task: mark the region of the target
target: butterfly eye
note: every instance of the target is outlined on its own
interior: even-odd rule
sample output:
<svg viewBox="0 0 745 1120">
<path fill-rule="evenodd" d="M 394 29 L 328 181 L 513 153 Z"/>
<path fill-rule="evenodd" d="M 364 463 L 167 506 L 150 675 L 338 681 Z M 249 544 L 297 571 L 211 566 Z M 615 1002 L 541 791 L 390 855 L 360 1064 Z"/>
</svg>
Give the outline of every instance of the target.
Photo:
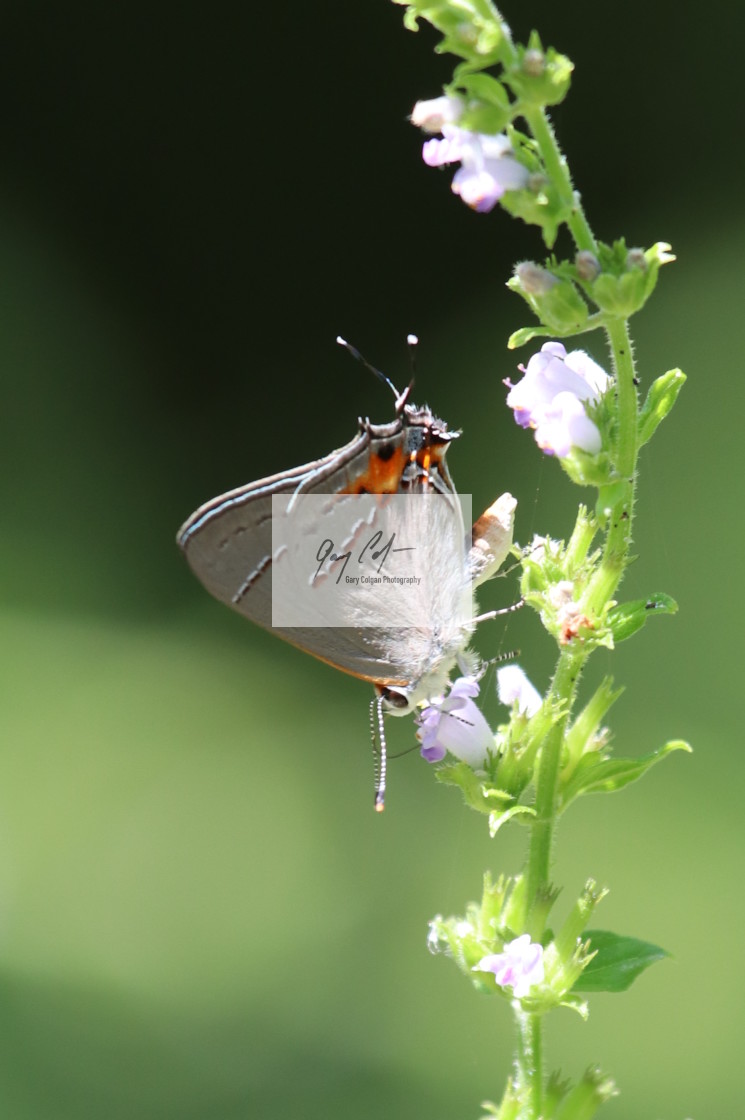
<svg viewBox="0 0 745 1120">
<path fill-rule="evenodd" d="M 398 710 L 405 710 L 409 708 L 409 698 L 407 693 L 385 687 L 381 689 L 381 696 L 386 706 Z"/>
</svg>

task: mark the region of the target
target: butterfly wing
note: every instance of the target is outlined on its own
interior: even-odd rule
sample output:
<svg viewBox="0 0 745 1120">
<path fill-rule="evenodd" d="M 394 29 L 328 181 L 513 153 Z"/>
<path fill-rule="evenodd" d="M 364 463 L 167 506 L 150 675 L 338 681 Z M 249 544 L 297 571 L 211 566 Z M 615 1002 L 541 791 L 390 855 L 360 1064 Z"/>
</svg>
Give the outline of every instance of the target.
<svg viewBox="0 0 745 1120">
<path fill-rule="evenodd" d="M 385 685 L 405 686 L 412 678 L 408 658 L 404 653 L 407 639 L 398 626 L 397 637 L 386 627 L 360 625 L 359 601 L 349 604 L 348 627 L 272 627 L 272 602 L 274 557 L 272 543 L 272 499 L 277 495 L 388 493 L 434 489 L 449 496 L 454 491 L 443 460 L 450 435 L 442 424 L 436 431 L 439 454 L 423 468 L 416 457 L 431 443 L 432 417 L 426 409 L 384 425 L 361 424 L 360 433 L 344 447 L 316 461 L 227 492 L 201 506 L 181 527 L 177 540 L 193 572 L 213 596 L 242 615 L 311 654 L 348 673 Z M 424 592 L 418 609 L 428 610 Z M 412 524 L 412 530 L 419 534 L 424 526 Z"/>
</svg>

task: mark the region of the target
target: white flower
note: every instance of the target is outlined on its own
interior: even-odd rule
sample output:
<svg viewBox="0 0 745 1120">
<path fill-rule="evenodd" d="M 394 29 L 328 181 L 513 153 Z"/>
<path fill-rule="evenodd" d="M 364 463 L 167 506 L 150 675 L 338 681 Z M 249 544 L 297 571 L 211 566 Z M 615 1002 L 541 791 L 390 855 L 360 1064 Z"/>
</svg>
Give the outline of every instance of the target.
<svg viewBox="0 0 745 1120">
<path fill-rule="evenodd" d="M 412 111 L 410 119 L 412 124 L 423 129 L 424 131 L 434 133 L 441 132 L 444 125 L 456 123 L 462 114 L 464 104 L 457 98 L 445 95 L 437 98 L 417 101 Z"/>
<path fill-rule="evenodd" d="M 529 934 L 524 934 L 504 946 L 503 953 L 485 956 L 472 970 L 476 971 L 489 971 L 494 973 L 497 984 L 502 987 L 511 987 L 515 998 L 520 999 L 527 995 L 531 988 L 542 983 L 544 979 L 543 948 L 539 943 L 532 943 Z"/>
<path fill-rule="evenodd" d="M 506 705 L 511 706 L 516 703 L 518 712 L 530 717 L 536 713 L 542 705 L 542 698 L 521 668 L 516 665 L 509 665 L 497 670 L 497 685 L 499 701 Z"/>
<path fill-rule="evenodd" d="M 447 697 L 431 701 L 418 718 L 417 736 L 420 741 L 422 757 L 431 762 L 441 761 L 447 752 L 474 768 L 480 767 L 486 760 L 487 752 L 494 749 L 494 736 L 485 719 L 473 699 L 479 692 L 479 685 L 474 677 L 461 677 L 454 682 Z"/>
<path fill-rule="evenodd" d="M 425 141 L 422 154 L 424 161 L 430 166 L 439 166 L 456 162 L 462 163 L 452 180 L 452 190 L 472 208 L 480 212 L 490 211 L 505 192 L 525 186 L 528 179 L 528 170 L 514 158 L 511 142 L 505 134 L 489 135 L 472 132 L 444 122 L 441 127 L 442 138 Z"/>
<path fill-rule="evenodd" d="M 582 350 L 567 352 L 560 342 L 549 342 L 522 367 L 523 377 L 516 385 L 506 382 L 510 389 L 506 403 L 514 410 L 516 422 L 522 426 L 534 428 L 536 441 L 544 452 L 564 458 L 576 447 L 590 454 L 598 453 L 602 446 L 600 432 L 585 410 L 585 402 L 596 403 L 609 387 L 610 379 L 603 369 Z"/>
</svg>

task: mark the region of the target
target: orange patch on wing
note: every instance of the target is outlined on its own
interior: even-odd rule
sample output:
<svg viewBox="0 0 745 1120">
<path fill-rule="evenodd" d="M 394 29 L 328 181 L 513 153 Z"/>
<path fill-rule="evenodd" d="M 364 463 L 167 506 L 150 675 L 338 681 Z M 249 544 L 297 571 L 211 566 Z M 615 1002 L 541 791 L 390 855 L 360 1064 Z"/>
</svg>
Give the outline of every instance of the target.
<svg viewBox="0 0 745 1120">
<path fill-rule="evenodd" d="M 399 447 L 394 452 L 392 456 L 385 460 L 373 454 L 370 455 L 367 470 L 356 479 L 353 484 L 341 492 L 350 494 L 369 493 L 395 493 L 399 490 L 401 480 L 407 461 L 403 448 Z"/>
</svg>

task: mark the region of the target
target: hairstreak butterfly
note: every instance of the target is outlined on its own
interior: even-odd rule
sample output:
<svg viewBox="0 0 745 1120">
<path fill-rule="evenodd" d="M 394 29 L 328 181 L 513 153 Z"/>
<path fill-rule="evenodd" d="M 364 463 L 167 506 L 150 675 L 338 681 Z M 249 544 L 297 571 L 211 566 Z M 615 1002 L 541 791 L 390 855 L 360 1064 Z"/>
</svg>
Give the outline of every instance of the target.
<svg viewBox="0 0 745 1120">
<path fill-rule="evenodd" d="M 247 618 L 334 667 L 374 684 L 377 695 L 370 714 L 376 717 L 381 750 L 376 788 L 376 808 L 383 809 L 385 788 L 385 747 L 382 712 L 404 715 L 445 691 L 450 673 L 467 646 L 474 626 L 472 588 L 496 572 L 510 549 L 515 501 L 509 494 L 502 495 L 477 522 L 467 539 L 460 504 L 444 458 L 451 443 L 458 436 L 428 408 L 409 403 L 410 386 L 400 395 L 385 376 L 374 370 L 395 391 L 395 419 L 381 425 L 360 418 L 357 434 L 348 444 L 313 462 L 276 474 L 222 494 L 198 508 L 181 527 L 176 539 L 194 573 L 213 596 Z M 370 614 L 371 588 L 346 581 L 342 586 L 342 621 L 334 625 L 272 625 L 273 589 L 284 549 L 277 549 L 277 525 L 300 500 L 317 495 L 368 496 L 381 503 L 385 496 L 408 495 L 417 500 L 406 503 L 398 539 L 407 538 L 417 550 L 416 575 L 407 589 L 407 612 L 400 613 L 401 601 L 382 587 L 372 588 L 375 610 Z M 319 539 L 328 537 L 320 514 Z M 345 556 L 335 553 L 329 559 L 339 562 Z M 367 550 L 377 560 L 382 550 Z"/>
</svg>

